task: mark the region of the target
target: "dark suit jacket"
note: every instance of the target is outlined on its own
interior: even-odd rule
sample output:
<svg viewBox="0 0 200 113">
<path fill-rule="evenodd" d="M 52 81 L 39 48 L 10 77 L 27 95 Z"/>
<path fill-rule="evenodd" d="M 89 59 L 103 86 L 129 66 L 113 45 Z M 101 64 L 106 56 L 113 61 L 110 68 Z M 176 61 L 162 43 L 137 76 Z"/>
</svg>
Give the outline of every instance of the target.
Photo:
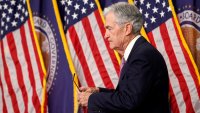
<svg viewBox="0 0 200 113">
<path fill-rule="evenodd" d="M 141 36 L 136 42 L 132 49 L 128 58 L 125 64 L 122 69 L 119 82 L 116 90 L 111 90 L 100 88 L 100 93 L 94 93 L 89 97 L 88 106 L 88 113 L 93 113 L 97 112 L 106 113 L 169 113 L 168 93 L 169 85 L 168 73 L 166 65 L 164 60 L 161 54 L 149 43 Z"/>
</svg>

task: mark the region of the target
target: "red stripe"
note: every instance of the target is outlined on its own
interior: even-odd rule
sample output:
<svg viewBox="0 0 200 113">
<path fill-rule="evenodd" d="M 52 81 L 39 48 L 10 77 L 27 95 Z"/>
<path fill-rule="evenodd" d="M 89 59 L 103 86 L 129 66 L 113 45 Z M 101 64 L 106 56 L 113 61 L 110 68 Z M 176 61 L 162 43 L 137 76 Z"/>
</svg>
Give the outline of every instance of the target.
<svg viewBox="0 0 200 113">
<path fill-rule="evenodd" d="M 13 60 L 16 71 L 17 82 L 18 82 L 20 90 L 21 90 L 22 96 L 24 103 L 25 111 L 23 112 L 28 113 L 28 95 L 26 90 L 26 86 L 25 86 L 26 84 L 24 82 L 23 76 L 27 76 L 25 75 L 23 75 L 22 71 L 22 67 L 20 67 L 24 65 L 21 65 L 18 57 L 16 44 L 15 43 L 14 38 L 17 38 L 18 41 L 20 41 L 20 37 L 14 37 L 12 33 L 11 35 L 10 33 L 9 38 L 7 38 L 7 40 L 9 47 L 10 52 L 12 59 Z M 23 39 L 23 36 L 22 37 Z"/>
<path fill-rule="evenodd" d="M 25 56 L 25 57 L 27 64 L 28 68 L 27 66 L 28 70 L 29 74 L 28 73 L 30 81 L 32 88 L 33 92 L 32 99 L 33 104 L 37 113 L 40 113 L 40 107 L 41 107 L 40 103 L 39 98 L 36 91 L 37 90 L 36 88 L 34 76 L 37 76 L 35 75 L 34 75 L 33 68 L 31 64 L 31 61 L 30 56 L 28 51 L 30 50 L 28 50 L 27 39 L 25 38 L 32 38 L 30 37 L 26 37 L 25 32 L 23 31 L 25 31 L 24 27 L 21 27 L 20 31 L 22 36 L 23 49 Z M 38 54 L 35 52 L 34 50 L 35 54 Z M 33 41 L 32 42 L 33 44 Z"/>
<path fill-rule="evenodd" d="M 92 51 L 93 57 L 94 58 L 98 69 L 100 73 L 100 74 L 105 86 L 108 88 L 114 88 L 114 87 L 107 71 L 104 64 L 100 53 L 95 40 L 93 39 L 95 38 L 93 32 L 92 34 L 92 29 L 90 24 L 93 24 L 91 23 L 90 23 L 87 17 L 86 17 L 82 19 L 82 23 L 84 27 L 84 30 L 87 36 L 86 37 Z"/>
<path fill-rule="evenodd" d="M 94 82 L 92 78 L 92 76 L 89 70 L 86 59 L 84 55 L 82 47 L 80 43 L 76 32 L 74 27 L 72 25 L 69 29 L 69 33 L 70 37 L 68 38 L 70 38 L 72 43 L 77 56 L 81 64 L 84 74 L 86 80 L 89 87 L 93 87 L 95 86 Z"/>
<path fill-rule="evenodd" d="M 8 69 L 8 67 L 6 63 L 4 51 L 3 43 L 1 43 L 2 58 L 2 60 L 4 67 L 4 73 L 5 73 L 4 77 L 8 88 L 8 92 L 11 98 L 13 109 L 15 112 L 15 113 L 19 113 L 19 106 L 17 102 L 16 95 L 13 88 L 10 76 Z M 6 38 L 10 38 L 11 33 L 8 33 Z M 10 45 L 8 46 L 13 46 L 11 45 Z"/>
<path fill-rule="evenodd" d="M 156 45 L 152 32 L 149 32 L 148 34 L 148 38 L 151 44 L 156 48 L 157 48 Z"/>
<path fill-rule="evenodd" d="M 172 84 L 171 82 L 169 86 L 170 96 L 170 107 L 172 112 L 173 110 L 173 113 L 180 113 L 178 105 L 176 100 L 175 93 L 174 95 L 173 89 L 171 85 Z"/>
<path fill-rule="evenodd" d="M 200 97 L 200 86 L 199 81 L 195 72 L 194 64 L 193 66 L 192 63 L 188 53 L 184 47 L 182 42 L 180 38 L 180 36 L 176 27 L 175 28 L 175 29 L 180 45 L 182 50 L 185 58 L 190 72 L 195 84 L 197 92 L 198 92 L 198 97 Z M 175 22 L 173 17 L 172 21 L 173 19 L 173 24 L 175 25 Z M 199 99 L 200 101 L 200 98 Z"/>
<path fill-rule="evenodd" d="M 0 88 L 2 93 L 2 99 L 3 99 L 2 105 L 3 104 L 3 113 L 8 113 L 8 111 L 7 111 L 7 106 L 6 107 L 5 98 L 4 97 L 3 85 L 2 85 L 2 81 L 1 80 L 2 78 L 0 78 Z M 0 77 L 1 77 L 1 74 L 0 74 Z M 1 43 L 1 42 L 0 42 Z M 1 44 L 0 45 L 1 45 Z"/>
<path fill-rule="evenodd" d="M 107 50 L 109 54 L 113 64 L 116 72 L 117 72 L 117 73 L 119 77 L 120 70 L 120 66 L 117 60 L 115 55 L 114 50 L 110 49 L 108 41 L 104 40 L 104 42 L 106 46 Z M 102 35 L 103 37 L 105 34 L 105 30 L 103 22 L 99 12 L 99 10 L 95 10 L 97 11 L 94 11 L 95 16 L 99 27 Z"/>
<path fill-rule="evenodd" d="M 161 24 L 160 27 L 160 31 L 162 36 L 166 51 L 168 55 L 172 69 L 174 73 L 175 73 L 180 85 L 180 88 L 183 95 L 184 100 L 186 104 L 186 109 L 187 113 L 194 113 L 194 110 L 192 106 L 191 98 L 189 94 L 189 92 L 185 79 L 181 70 L 177 61 L 177 59 L 175 55 L 174 51 L 172 47 L 172 45 L 170 41 L 169 32 L 168 32 L 165 24 Z"/>
</svg>

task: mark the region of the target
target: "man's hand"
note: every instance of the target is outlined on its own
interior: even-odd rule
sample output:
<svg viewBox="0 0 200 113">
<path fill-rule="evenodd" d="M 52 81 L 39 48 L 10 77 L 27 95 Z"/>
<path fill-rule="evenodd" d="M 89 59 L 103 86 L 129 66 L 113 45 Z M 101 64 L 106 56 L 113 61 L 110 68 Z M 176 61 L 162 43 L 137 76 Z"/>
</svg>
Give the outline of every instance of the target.
<svg viewBox="0 0 200 113">
<path fill-rule="evenodd" d="M 88 102 L 89 96 L 93 93 L 87 92 L 80 92 L 78 98 L 79 105 L 81 105 L 83 107 L 87 107 L 88 106 Z"/>
<path fill-rule="evenodd" d="M 99 92 L 99 88 L 93 87 L 80 87 L 80 91 L 82 92 L 79 92 L 78 99 L 79 104 L 83 107 L 87 107 L 88 105 L 88 101 L 89 97 L 92 93 Z"/>
</svg>

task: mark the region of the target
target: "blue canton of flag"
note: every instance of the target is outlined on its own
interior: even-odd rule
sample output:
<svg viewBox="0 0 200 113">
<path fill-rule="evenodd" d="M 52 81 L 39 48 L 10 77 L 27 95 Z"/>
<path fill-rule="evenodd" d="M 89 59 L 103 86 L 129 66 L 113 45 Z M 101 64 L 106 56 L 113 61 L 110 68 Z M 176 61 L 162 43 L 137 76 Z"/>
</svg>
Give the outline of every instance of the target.
<svg viewBox="0 0 200 113">
<path fill-rule="evenodd" d="M 60 11 L 65 11 L 63 17 L 64 15 L 64 24 L 66 28 L 65 27 L 65 31 L 72 25 L 73 25 L 79 21 L 83 18 L 87 16 L 93 12 L 93 11 L 97 9 L 97 7 L 93 0 L 72 0 L 64 1 L 66 0 L 61 0 L 60 2 L 60 6 L 61 5 L 63 9 Z"/>
<path fill-rule="evenodd" d="M 167 0 L 142 0 L 138 1 L 140 0 L 135 0 L 135 3 L 139 10 L 143 15 L 144 21 L 145 19 L 144 26 L 146 30 L 146 32 L 152 31 L 154 29 L 167 20 L 172 17 L 171 8 L 170 8 Z"/>
<path fill-rule="evenodd" d="M 14 1 L 16 0 L 7 1 L 3 0 L 5 1 L 0 1 L 0 39 L 2 39 L 5 35 L 6 34 L 9 32 L 13 31 L 19 28 L 21 25 L 25 23 L 28 18 L 29 15 L 28 14 L 26 3 L 26 1 L 25 0 L 21 0 L 18 2 Z"/>
</svg>

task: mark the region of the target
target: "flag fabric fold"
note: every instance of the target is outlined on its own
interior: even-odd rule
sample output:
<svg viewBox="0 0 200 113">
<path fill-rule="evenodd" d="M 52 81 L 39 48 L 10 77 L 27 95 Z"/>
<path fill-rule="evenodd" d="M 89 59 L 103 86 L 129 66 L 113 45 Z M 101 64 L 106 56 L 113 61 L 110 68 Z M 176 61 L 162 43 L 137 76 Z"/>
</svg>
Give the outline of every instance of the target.
<svg viewBox="0 0 200 113">
<path fill-rule="evenodd" d="M 165 0 L 135 0 L 134 2 L 139 9 L 139 11 L 143 14 L 144 22 L 144 27 L 147 33 L 150 43 L 156 47 L 160 51 L 164 58 L 166 62 L 168 69 L 170 84 L 170 95 L 171 111 L 174 113 L 195 113 L 200 112 L 200 86 L 198 77 L 199 73 L 194 62 L 190 52 L 185 42 L 176 17 L 171 1 Z"/>
<path fill-rule="evenodd" d="M 47 71 L 47 81 L 48 103 L 48 111 L 46 112 L 53 113 L 74 113 L 74 91 L 73 87 L 72 74 L 70 70 L 69 65 L 64 48 L 64 43 L 61 37 L 61 32 L 58 24 L 59 20 L 57 18 L 59 15 L 58 9 L 56 9 L 57 4 L 56 0 L 42 0 L 44 1 L 38 0 L 32 0 L 31 2 L 31 6 L 33 14 L 34 23 L 38 38 L 42 50 L 44 61 L 45 59 L 45 64 Z"/>
<path fill-rule="evenodd" d="M 0 15 L 1 13 L 0 22 L 0 80 L 0 97 L 0 112 L 5 113 L 43 113 L 46 108 L 45 101 L 45 88 L 43 80 L 45 79 L 45 70 L 43 66 L 42 60 L 39 55 L 41 51 L 37 47 L 37 41 L 34 35 L 33 29 L 28 8 L 29 3 L 25 0 L 12 0 L 10 1 L 0 1 Z"/>
</svg>

